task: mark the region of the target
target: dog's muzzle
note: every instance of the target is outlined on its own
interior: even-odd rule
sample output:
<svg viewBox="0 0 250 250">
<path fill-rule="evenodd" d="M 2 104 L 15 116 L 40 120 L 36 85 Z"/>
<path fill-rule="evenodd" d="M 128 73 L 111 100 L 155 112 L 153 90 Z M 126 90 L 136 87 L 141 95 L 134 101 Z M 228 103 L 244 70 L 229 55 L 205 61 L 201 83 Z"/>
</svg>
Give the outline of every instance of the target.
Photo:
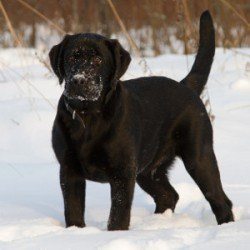
<svg viewBox="0 0 250 250">
<path fill-rule="evenodd" d="M 100 98 L 103 87 L 102 78 L 100 77 L 95 77 L 88 75 L 90 74 L 82 73 L 78 73 L 69 79 L 65 81 L 65 89 L 63 94 L 68 98 L 71 99 L 76 99 L 82 101 L 96 101 Z"/>
</svg>

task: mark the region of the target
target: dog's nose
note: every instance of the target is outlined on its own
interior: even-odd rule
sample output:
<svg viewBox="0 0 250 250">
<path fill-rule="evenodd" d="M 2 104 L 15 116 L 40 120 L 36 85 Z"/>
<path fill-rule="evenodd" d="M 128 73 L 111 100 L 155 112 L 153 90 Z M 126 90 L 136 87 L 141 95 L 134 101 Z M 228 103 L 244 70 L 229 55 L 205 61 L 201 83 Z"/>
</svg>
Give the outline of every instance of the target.
<svg viewBox="0 0 250 250">
<path fill-rule="evenodd" d="M 84 84 L 86 82 L 82 79 L 79 79 L 78 82 L 78 84 Z"/>
<path fill-rule="evenodd" d="M 83 84 L 85 79 L 86 78 L 81 77 L 78 75 L 73 77 L 72 76 L 71 82 L 70 80 L 71 85 L 76 85 Z"/>
</svg>

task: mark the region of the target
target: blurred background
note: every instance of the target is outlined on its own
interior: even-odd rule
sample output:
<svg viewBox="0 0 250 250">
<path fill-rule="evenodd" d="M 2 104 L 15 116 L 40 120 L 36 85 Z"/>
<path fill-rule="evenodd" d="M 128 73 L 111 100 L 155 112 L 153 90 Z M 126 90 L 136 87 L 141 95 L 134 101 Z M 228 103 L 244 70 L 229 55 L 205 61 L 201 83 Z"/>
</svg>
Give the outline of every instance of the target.
<svg viewBox="0 0 250 250">
<path fill-rule="evenodd" d="M 250 44 L 249 27 L 250 9 L 250 0 L 244 0 L 156 0 L 112 0 L 114 9 L 111 8 L 110 1 L 104 0 L 2 0 L 1 5 L 0 26 L 1 30 L 0 45 L 2 48 L 19 46 L 30 47 L 42 50 L 47 50 L 54 44 L 58 42 L 65 33 L 93 32 L 102 34 L 106 36 L 119 38 L 124 46 L 132 52 L 131 45 L 126 38 L 124 33 L 119 25 L 119 21 L 123 23 L 129 33 L 143 56 L 156 56 L 165 53 L 175 53 L 184 54 L 193 53 L 196 51 L 198 34 L 198 20 L 201 14 L 204 10 L 209 9 L 213 16 L 216 28 L 216 42 L 218 47 L 230 48 L 233 47 L 248 47 Z M 114 15 L 114 11 L 118 13 L 118 18 Z"/>
</svg>

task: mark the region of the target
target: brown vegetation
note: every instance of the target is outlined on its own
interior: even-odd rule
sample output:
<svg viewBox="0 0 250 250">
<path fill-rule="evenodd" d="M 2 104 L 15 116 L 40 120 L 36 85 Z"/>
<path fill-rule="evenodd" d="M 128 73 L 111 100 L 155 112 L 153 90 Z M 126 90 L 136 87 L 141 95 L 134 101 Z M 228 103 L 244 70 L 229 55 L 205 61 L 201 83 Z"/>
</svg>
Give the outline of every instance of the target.
<svg viewBox="0 0 250 250">
<path fill-rule="evenodd" d="M 210 10 L 215 20 L 217 35 L 217 46 L 230 47 L 240 47 L 249 46 L 250 42 L 249 33 L 249 22 L 250 4 L 248 0 L 154 0 L 112 0 L 120 16 L 142 53 L 149 49 L 156 55 L 166 51 L 166 47 L 173 53 L 179 51 L 177 44 L 178 41 L 182 41 L 183 52 L 188 53 L 193 52 L 196 48 L 198 19 L 202 11 L 206 9 Z M 120 37 L 123 36 L 121 29 L 116 20 L 106 0 L 23 0 L 49 19 L 66 32 L 97 32 L 107 36 L 115 35 Z M 42 24 L 55 33 L 55 27 L 52 26 L 35 13 L 28 9 L 17 0 L 2 0 L 2 3 L 17 34 L 20 40 L 24 42 L 28 47 L 37 47 L 37 36 L 42 36 L 38 31 L 38 26 Z M 11 36 L 2 35 L 0 39 L 0 46 L 5 47 L 14 46 L 15 44 Z M 9 30 L 3 15 L 1 12 L 1 19 L 0 26 L 2 34 L 8 34 Z"/>
</svg>

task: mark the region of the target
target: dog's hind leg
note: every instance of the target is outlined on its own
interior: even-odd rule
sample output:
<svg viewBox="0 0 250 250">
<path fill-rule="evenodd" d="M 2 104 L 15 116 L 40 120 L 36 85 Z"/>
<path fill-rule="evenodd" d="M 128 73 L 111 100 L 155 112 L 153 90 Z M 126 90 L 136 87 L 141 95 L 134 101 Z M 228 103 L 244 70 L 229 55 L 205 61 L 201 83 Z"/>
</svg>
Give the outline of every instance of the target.
<svg viewBox="0 0 250 250">
<path fill-rule="evenodd" d="M 137 182 L 141 188 L 153 198 L 155 202 L 156 206 L 155 213 L 162 213 L 166 211 L 168 209 L 172 209 L 170 210 L 174 211 L 176 204 L 179 198 L 179 195 L 169 182 L 167 174 L 167 169 L 171 163 L 167 164 L 165 164 L 167 163 L 163 164 L 154 171 L 148 172 L 144 172 L 140 173 L 137 177 Z"/>
<path fill-rule="evenodd" d="M 210 204 L 212 210 L 216 217 L 218 224 L 226 223 L 234 220 L 232 210 L 232 204 L 231 202 L 224 192 L 222 185 L 215 155 L 213 150 L 212 139 L 212 133 L 211 126 L 204 126 L 206 125 L 200 127 L 196 124 L 195 128 L 190 128 L 186 136 L 181 152 L 181 156 L 183 160 L 186 169 L 190 175 L 199 187 L 202 192 L 207 200 Z"/>
</svg>

